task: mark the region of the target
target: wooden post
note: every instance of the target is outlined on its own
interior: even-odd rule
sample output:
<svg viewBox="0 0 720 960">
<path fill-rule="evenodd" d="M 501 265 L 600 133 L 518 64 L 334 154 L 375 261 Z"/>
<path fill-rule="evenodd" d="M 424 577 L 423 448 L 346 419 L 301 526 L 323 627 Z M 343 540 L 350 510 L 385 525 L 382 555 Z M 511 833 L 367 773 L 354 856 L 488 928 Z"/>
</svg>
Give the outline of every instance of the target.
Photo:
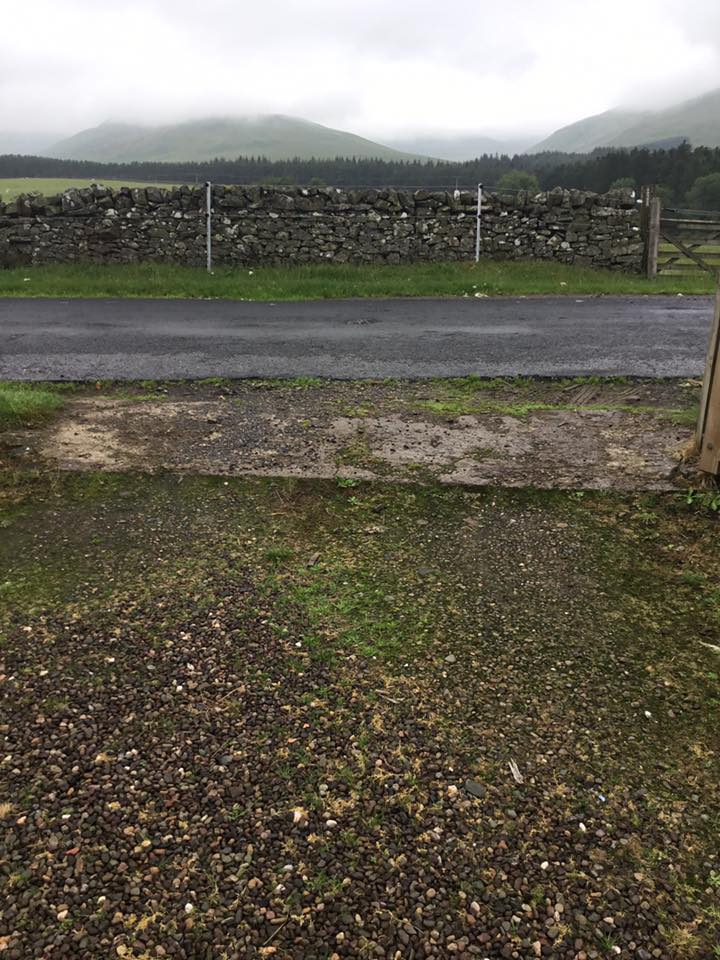
<svg viewBox="0 0 720 960">
<path fill-rule="evenodd" d="M 648 235 L 648 221 L 650 197 L 650 187 L 642 186 L 640 194 L 641 203 L 640 206 L 640 232 L 643 243 L 643 252 L 642 271 L 647 274 Z"/>
<path fill-rule="evenodd" d="M 661 211 L 662 207 L 660 199 L 655 197 L 650 200 L 648 219 L 647 246 L 647 277 L 654 280 L 657 276 L 657 268 L 661 226 Z"/>
<path fill-rule="evenodd" d="M 707 360 L 701 402 L 697 437 L 700 454 L 699 469 L 713 475 L 720 475 L 720 278 L 719 276 L 715 305 L 714 317 L 708 349 Z"/>
</svg>

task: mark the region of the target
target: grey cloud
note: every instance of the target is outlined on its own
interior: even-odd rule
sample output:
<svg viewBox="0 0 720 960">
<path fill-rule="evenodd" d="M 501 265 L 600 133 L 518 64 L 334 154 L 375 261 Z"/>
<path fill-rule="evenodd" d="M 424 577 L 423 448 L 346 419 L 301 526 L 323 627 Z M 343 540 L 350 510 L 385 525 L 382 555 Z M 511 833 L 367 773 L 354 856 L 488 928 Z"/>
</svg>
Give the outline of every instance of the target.
<svg viewBox="0 0 720 960">
<path fill-rule="evenodd" d="M 261 4 L 224 0 L 34 0 L 4 0 L 10 7 L 3 24 L 7 41 L 0 62 L 0 125 L 15 130 L 45 128 L 69 133 L 107 118 L 147 121 L 178 120 L 189 116 L 267 112 L 293 113 L 381 138 L 420 131 L 544 131 L 622 102 L 650 106 L 713 86 L 720 75 L 720 6 L 716 0 L 694 0 L 691 18 L 676 0 L 507 0 L 501 3 L 478 0 L 264 0 Z"/>
</svg>

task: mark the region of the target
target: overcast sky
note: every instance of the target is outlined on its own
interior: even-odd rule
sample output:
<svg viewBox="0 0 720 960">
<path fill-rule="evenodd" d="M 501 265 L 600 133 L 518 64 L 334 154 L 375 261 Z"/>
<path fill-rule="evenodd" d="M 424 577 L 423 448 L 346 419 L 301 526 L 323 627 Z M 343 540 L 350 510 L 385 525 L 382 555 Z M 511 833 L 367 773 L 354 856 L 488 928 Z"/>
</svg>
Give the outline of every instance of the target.
<svg viewBox="0 0 720 960">
<path fill-rule="evenodd" d="M 3 44 L 0 56 L 0 127 L 10 131 L 49 131 L 65 135 L 107 119 L 167 122 L 199 116 L 271 112 L 297 115 L 380 139 L 429 132 L 544 134 L 563 124 L 617 105 L 642 107 L 670 102 L 720 85 L 720 0 L 694 0 L 689 7 L 675 0 L 351 0 L 17 0 L 1 0 Z"/>
</svg>

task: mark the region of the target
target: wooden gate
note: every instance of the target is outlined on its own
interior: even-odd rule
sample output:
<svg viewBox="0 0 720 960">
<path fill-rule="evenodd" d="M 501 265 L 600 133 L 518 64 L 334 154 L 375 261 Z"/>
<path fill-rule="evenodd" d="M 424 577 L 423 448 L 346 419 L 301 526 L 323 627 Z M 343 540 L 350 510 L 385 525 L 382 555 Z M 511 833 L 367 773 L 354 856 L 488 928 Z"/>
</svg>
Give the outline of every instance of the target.
<svg viewBox="0 0 720 960">
<path fill-rule="evenodd" d="M 658 274 L 686 275 L 701 269 L 717 275 L 720 271 L 720 213 L 665 210 L 660 222 L 660 241 L 658 253 Z"/>
<path fill-rule="evenodd" d="M 653 278 L 659 275 L 679 277 L 697 275 L 699 271 L 706 271 L 716 276 L 720 275 L 720 212 L 662 209 L 660 199 L 643 195 L 642 223 L 646 241 L 646 267 L 648 277 Z"/>
<path fill-rule="evenodd" d="M 714 317 L 709 343 L 697 431 L 697 443 L 700 455 L 699 464 L 700 469 L 714 476 L 720 475 L 720 283 L 716 295 Z"/>
<path fill-rule="evenodd" d="M 717 281 L 714 316 L 707 356 L 696 438 L 700 470 L 715 476 L 720 476 L 720 212 L 693 211 L 669 209 L 663 212 L 660 199 L 655 196 L 653 188 L 646 187 L 641 191 L 641 227 L 645 242 L 645 270 L 650 279 L 660 275 L 681 277 L 697 275 L 702 271 L 712 274 Z"/>
</svg>

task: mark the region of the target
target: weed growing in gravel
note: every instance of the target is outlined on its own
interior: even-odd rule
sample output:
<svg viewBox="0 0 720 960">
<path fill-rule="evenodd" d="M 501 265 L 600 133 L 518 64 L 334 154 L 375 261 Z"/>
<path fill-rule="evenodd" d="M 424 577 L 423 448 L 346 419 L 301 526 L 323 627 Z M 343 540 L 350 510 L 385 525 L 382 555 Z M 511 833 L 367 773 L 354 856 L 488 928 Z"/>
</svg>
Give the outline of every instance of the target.
<svg viewBox="0 0 720 960">
<path fill-rule="evenodd" d="M 707 581 L 707 578 L 705 574 L 689 570 L 684 570 L 681 575 L 682 581 L 690 586 L 699 588 L 705 585 Z"/>
<path fill-rule="evenodd" d="M 370 416 L 372 413 L 372 407 L 361 405 L 356 406 L 350 406 L 343 409 L 343 415 L 352 418 L 364 418 Z"/>
<path fill-rule="evenodd" d="M 669 420 L 677 426 L 693 427 L 697 424 L 699 413 L 699 405 L 696 404 L 683 408 L 664 410 L 657 410 L 658 414 Z"/>
<path fill-rule="evenodd" d="M 307 390 L 313 388 L 320 388 L 328 385 L 331 381 L 322 378 L 306 376 L 302 377 L 273 378 L 258 380 L 253 382 L 253 386 L 259 389 L 288 389 Z"/>
<path fill-rule="evenodd" d="M 695 508 L 713 513 L 720 513 L 720 490 L 715 489 L 707 490 L 698 490 L 691 488 L 685 496 L 685 500 L 686 504 Z"/>
<path fill-rule="evenodd" d="M 371 456 L 370 445 L 366 438 L 357 436 L 338 451 L 335 460 L 337 466 L 362 466 Z"/>
<path fill-rule="evenodd" d="M 343 887 L 341 878 L 328 876 L 324 871 L 320 871 L 308 880 L 308 888 L 317 894 L 336 896 L 341 892 Z"/>
<path fill-rule="evenodd" d="M 213 376 L 200 379 L 196 382 L 199 386 L 208 385 L 218 387 L 223 387 L 232 384 L 232 381 L 227 378 L 218 376 Z"/>
<path fill-rule="evenodd" d="M 668 933 L 668 937 L 671 951 L 671 955 L 679 960 L 695 960 L 701 956 L 700 951 L 702 947 L 702 943 L 698 935 L 694 925 L 681 925 L 671 926 Z"/>
<path fill-rule="evenodd" d="M 493 414 L 522 418 L 539 411 L 608 412 L 616 412 L 634 415 L 653 415 L 667 419 L 679 426 L 693 426 L 697 419 L 697 406 L 685 408 L 664 408 L 618 403 L 575 404 L 571 402 L 552 402 L 528 400 L 515 402 L 481 399 L 474 390 L 454 396 L 450 395 L 436 399 L 417 402 L 417 407 L 435 414 L 455 416 Z"/>
<path fill-rule="evenodd" d="M 379 476 L 392 474 L 392 466 L 372 453 L 369 441 L 360 433 L 353 439 L 339 450 L 335 458 L 335 467 L 351 467 L 368 470 Z"/>
<path fill-rule="evenodd" d="M 535 382 L 534 378 L 519 375 L 515 376 L 487 378 L 471 374 L 465 377 L 453 378 L 433 378 L 432 383 L 437 387 L 450 393 L 456 393 L 471 394 L 505 388 L 520 391 L 531 388 Z"/>
<path fill-rule="evenodd" d="M 458 415 L 495 413 L 501 415 L 523 417 L 532 412 L 547 410 L 558 409 L 557 405 L 532 401 L 509 404 L 493 401 L 481 401 L 464 397 L 447 397 L 449 398 L 418 402 L 418 406 L 433 413 L 445 415 Z"/>
<path fill-rule="evenodd" d="M 265 554 L 265 559 L 273 563 L 279 563 L 288 560 L 293 557 L 294 553 L 290 547 L 279 545 L 267 547 Z"/>
</svg>

